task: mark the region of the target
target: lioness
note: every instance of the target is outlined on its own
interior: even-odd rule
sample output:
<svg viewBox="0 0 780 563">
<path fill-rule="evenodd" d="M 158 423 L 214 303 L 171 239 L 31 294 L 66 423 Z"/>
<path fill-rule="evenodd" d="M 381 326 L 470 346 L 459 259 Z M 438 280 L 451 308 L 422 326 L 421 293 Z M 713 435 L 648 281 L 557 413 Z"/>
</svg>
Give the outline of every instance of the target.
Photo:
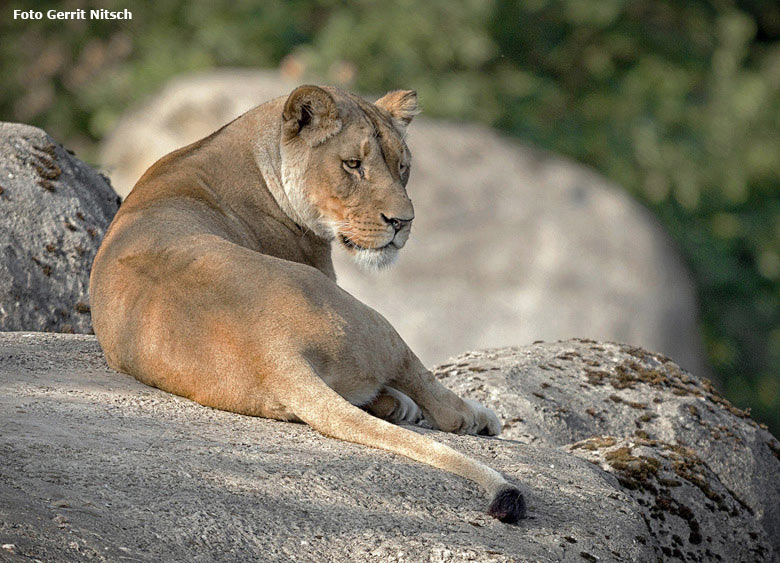
<svg viewBox="0 0 780 563">
<path fill-rule="evenodd" d="M 110 366 L 145 383 L 212 407 L 248 415 L 305 422 L 326 435 L 398 453 L 478 482 L 493 497 L 488 512 L 503 522 L 515 522 L 525 514 L 524 498 L 498 472 L 420 434 L 391 423 L 416 421 L 422 416 L 435 427 L 448 432 L 497 435 L 501 424 L 492 412 L 472 401 L 464 401 L 439 383 L 383 317 L 338 287 L 329 251 L 332 240 L 342 245 L 362 264 L 379 268 L 391 263 L 408 238 L 415 213 L 406 192 L 411 156 L 403 138 L 418 107 L 414 91 L 392 91 L 373 104 L 355 95 L 331 87 L 301 86 L 287 96 L 260 105 L 206 138 L 163 157 L 142 176 L 114 218 L 92 266 L 90 294 L 94 329 Z"/>
</svg>

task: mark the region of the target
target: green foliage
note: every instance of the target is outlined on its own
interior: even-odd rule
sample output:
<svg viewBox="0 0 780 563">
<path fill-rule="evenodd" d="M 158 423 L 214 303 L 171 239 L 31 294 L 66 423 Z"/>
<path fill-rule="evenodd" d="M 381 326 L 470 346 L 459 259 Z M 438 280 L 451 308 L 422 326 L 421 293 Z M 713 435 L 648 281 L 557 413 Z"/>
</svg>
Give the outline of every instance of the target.
<svg viewBox="0 0 780 563">
<path fill-rule="evenodd" d="M 771 0 L 718 1 L 542 0 L 430 0 L 418 3 L 408 0 L 215 1 L 199 3 L 171 0 L 140 2 L 104 0 L 93 7 L 134 10 L 133 22 L 18 23 L 4 18 L 0 26 L 0 70 L 5 82 L 0 94 L 1 117 L 34 123 L 87 152 L 125 110 L 179 72 L 225 65 L 266 67 L 276 65 L 289 53 L 321 76 L 367 92 L 412 86 L 419 91 L 425 114 L 483 121 L 538 145 L 588 163 L 636 195 L 657 214 L 682 249 L 698 282 L 707 351 L 728 396 L 780 432 L 780 79 L 780 8 Z"/>
</svg>

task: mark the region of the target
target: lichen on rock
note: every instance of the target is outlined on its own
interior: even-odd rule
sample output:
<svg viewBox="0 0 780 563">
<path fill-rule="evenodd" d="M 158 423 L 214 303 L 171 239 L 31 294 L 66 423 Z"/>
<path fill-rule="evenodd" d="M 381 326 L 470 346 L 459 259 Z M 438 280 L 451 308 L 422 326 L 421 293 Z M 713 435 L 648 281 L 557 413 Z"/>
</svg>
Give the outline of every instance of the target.
<svg viewBox="0 0 780 563">
<path fill-rule="evenodd" d="M 657 440 L 637 439 L 618 439 L 614 437 L 595 437 L 566 446 L 566 450 L 595 464 L 616 477 L 619 484 L 637 503 L 652 535 L 658 545 L 660 559 L 673 558 L 684 561 L 772 561 L 773 548 L 751 509 L 722 484 L 718 478 L 691 449 Z"/>
</svg>

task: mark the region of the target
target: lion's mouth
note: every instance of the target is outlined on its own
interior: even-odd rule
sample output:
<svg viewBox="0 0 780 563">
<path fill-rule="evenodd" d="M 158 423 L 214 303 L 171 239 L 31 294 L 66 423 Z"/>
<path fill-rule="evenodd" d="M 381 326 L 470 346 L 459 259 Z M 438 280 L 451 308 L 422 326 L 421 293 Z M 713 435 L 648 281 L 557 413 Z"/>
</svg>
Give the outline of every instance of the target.
<svg viewBox="0 0 780 563">
<path fill-rule="evenodd" d="M 372 247 L 366 247 L 358 244 L 343 234 L 339 234 L 340 240 L 341 242 L 346 248 L 356 250 L 371 250 L 380 251 L 385 249 L 394 244 L 392 240 L 386 244 L 380 247 L 370 248 Z"/>
</svg>

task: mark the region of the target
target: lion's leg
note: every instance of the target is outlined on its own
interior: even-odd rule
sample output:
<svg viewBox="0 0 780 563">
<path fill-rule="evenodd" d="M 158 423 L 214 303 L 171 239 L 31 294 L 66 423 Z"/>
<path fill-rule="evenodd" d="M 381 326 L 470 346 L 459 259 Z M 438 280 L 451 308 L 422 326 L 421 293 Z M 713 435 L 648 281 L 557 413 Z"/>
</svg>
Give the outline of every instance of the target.
<svg viewBox="0 0 780 563">
<path fill-rule="evenodd" d="M 409 397 L 405 394 L 391 387 L 385 387 L 372 402 L 363 408 L 375 416 L 394 423 L 403 423 L 416 424 L 422 419 L 423 415 L 421 410 L 417 404 Z"/>
<path fill-rule="evenodd" d="M 284 402 L 291 411 L 317 431 L 336 438 L 394 452 L 469 479 L 481 485 L 492 498 L 488 513 L 501 521 L 513 523 L 525 516 L 526 508 L 524 498 L 518 489 L 507 482 L 501 474 L 485 465 L 425 436 L 382 420 L 353 405 L 326 384 L 318 375 L 310 363 L 303 358 L 292 355 L 280 358 L 275 373 L 268 376 L 266 383 L 269 391 L 284 398 Z"/>
<path fill-rule="evenodd" d="M 501 430 L 501 425 L 496 415 L 489 409 L 470 399 L 462 399 L 437 381 L 432 373 L 419 364 L 418 369 L 401 374 L 393 379 L 393 386 L 407 395 L 421 408 L 426 419 L 437 428 L 445 431 L 464 434 L 498 435 Z"/>
</svg>

